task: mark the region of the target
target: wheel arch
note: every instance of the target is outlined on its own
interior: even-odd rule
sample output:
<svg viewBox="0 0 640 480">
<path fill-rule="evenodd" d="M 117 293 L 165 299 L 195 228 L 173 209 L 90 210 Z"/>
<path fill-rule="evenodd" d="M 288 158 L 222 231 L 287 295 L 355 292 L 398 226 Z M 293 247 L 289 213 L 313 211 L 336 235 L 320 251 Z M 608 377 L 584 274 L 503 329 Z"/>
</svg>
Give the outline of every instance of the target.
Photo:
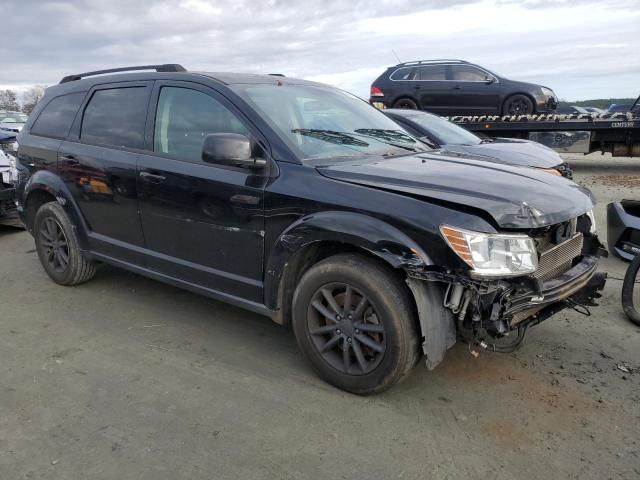
<svg viewBox="0 0 640 480">
<path fill-rule="evenodd" d="M 55 201 L 62 206 L 76 232 L 79 243 L 82 249 L 88 249 L 87 227 L 79 208 L 72 195 L 62 180 L 56 175 L 46 170 L 42 170 L 35 173 L 31 176 L 25 186 L 21 196 L 22 198 L 21 212 L 25 225 L 30 232 L 33 233 L 33 222 L 36 213 L 40 206 L 51 201 Z"/>
<path fill-rule="evenodd" d="M 265 279 L 265 302 L 268 307 L 278 311 L 274 319 L 279 324 L 288 324 L 290 320 L 291 299 L 299 279 L 306 270 L 319 261 L 333 254 L 351 252 L 364 254 L 384 263 L 393 271 L 404 274 L 403 268 L 424 266 L 433 264 L 432 260 L 418 244 L 398 229 L 382 220 L 355 212 L 322 212 L 309 215 L 298 220 L 283 232 L 276 241 L 268 258 Z"/>
</svg>

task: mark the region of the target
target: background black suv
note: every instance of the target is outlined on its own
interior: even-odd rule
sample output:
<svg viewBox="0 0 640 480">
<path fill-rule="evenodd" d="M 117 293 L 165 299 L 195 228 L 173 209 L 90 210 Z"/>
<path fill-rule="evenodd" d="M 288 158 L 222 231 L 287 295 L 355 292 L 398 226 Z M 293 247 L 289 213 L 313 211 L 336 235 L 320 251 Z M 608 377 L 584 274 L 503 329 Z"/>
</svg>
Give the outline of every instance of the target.
<svg viewBox="0 0 640 480">
<path fill-rule="evenodd" d="M 534 84 L 510 80 L 500 76 L 480 66 L 461 60 L 431 60 L 401 63 L 388 69 L 371 85 L 370 102 L 380 108 L 422 109 L 441 115 L 461 115 L 494 114 L 510 115 L 552 112 L 556 108 L 557 99 L 553 91 L 547 87 Z"/>
<path fill-rule="evenodd" d="M 593 205 L 590 193 L 566 179 L 528 168 L 444 155 L 430 150 L 378 110 L 357 97 L 328 86 L 302 80 L 265 75 L 186 72 L 179 64 L 125 68 L 156 71 L 107 75 L 114 70 L 69 76 L 46 92 L 19 137 L 17 199 L 21 219 L 34 236 L 37 253 L 46 272 L 57 284 L 75 285 L 92 279 L 101 261 L 263 314 L 292 327 L 302 352 L 323 378 L 343 389 L 362 394 L 384 390 L 406 376 L 423 353 L 430 369 L 436 366 L 456 340 L 457 324 L 473 338 L 495 338 L 517 329 L 519 343 L 527 328 L 570 304 L 564 300 L 573 295 L 590 296 L 603 285 L 596 273 L 599 244 L 589 215 Z"/>
</svg>

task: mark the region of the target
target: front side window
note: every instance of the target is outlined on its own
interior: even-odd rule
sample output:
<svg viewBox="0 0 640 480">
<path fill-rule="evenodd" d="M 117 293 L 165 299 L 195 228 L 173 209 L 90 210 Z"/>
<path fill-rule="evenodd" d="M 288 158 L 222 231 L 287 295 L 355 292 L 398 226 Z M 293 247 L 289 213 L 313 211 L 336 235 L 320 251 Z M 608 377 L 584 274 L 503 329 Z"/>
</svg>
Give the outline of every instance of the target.
<svg viewBox="0 0 640 480">
<path fill-rule="evenodd" d="M 218 101 L 205 93 L 191 89 L 175 87 L 163 87 L 160 92 L 156 114 L 154 138 L 154 151 L 170 155 L 178 159 L 197 163 L 202 161 L 202 151 L 205 138 L 208 134 L 219 133 L 233 133 L 249 135 L 247 128 L 243 125 L 237 117 Z"/>
<path fill-rule="evenodd" d="M 460 81 L 484 81 L 488 78 L 490 78 L 490 75 L 483 71 L 475 67 L 466 65 L 452 65 L 452 76 L 453 80 Z"/>
<path fill-rule="evenodd" d="M 418 80 L 439 81 L 446 80 L 446 65 L 430 65 L 428 66 L 423 66 L 418 69 Z"/>
<path fill-rule="evenodd" d="M 148 92 L 147 87 L 125 87 L 95 91 L 85 110 L 81 130 L 81 140 L 84 142 L 102 145 L 142 149 L 144 144 L 144 132 L 147 108 Z"/>
<path fill-rule="evenodd" d="M 260 84 L 256 85 L 238 85 L 234 87 L 237 93 L 253 106 L 257 111 L 303 159 L 335 159 L 339 157 L 371 155 L 392 155 L 427 150 L 424 146 L 381 112 L 360 99 L 340 90 L 321 86 L 286 84 Z"/>
<path fill-rule="evenodd" d="M 85 92 L 64 95 L 52 99 L 44 108 L 39 115 L 31 129 L 31 134 L 61 139 L 66 138 L 72 123 L 85 96 Z"/>
</svg>

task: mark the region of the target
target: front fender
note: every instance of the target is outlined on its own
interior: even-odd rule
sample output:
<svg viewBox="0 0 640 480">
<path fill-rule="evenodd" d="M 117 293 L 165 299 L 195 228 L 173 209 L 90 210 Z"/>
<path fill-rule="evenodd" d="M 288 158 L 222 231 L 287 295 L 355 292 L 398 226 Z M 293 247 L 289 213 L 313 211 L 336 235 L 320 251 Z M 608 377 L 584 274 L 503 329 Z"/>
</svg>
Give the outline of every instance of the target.
<svg viewBox="0 0 640 480">
<path fill-rule="evenodd" d="M 34 227 L 28 221 L 27 216 L 29 213 L 29 201 L 34 198 L 34 194 L 39 191 L 46 192 L 55 198 L 58 203 L 62 206 L 70 220 L 75 230 L 80 245 L 83 250 L 89 250 L 87 235 L 88 227 L 77 204 L 68 188 L 59 176 L 47 170 L 41 170 L 32 174 L 26 183 L 20 195 L 18 208 L 23 221 L 28 227 L 31 232 Z"/>
<path fill-rule="evenodd" d="M 277 308 L 279 284 L 290 260 L 298 252 L 315 243 L 322 242 L 337 242 L 361 248 L 380 258 L 395 268 L 432 265 L 433 263 L 424 250 L 412 239 L 395 227 L 379 219 L 354 212 L 330 211 L 311 214 L 300 219 L 288 227 L 280 236 L 271 250 L 267 263 L 265 279 L 265 303 L 271 308 Z"/>
</svg>

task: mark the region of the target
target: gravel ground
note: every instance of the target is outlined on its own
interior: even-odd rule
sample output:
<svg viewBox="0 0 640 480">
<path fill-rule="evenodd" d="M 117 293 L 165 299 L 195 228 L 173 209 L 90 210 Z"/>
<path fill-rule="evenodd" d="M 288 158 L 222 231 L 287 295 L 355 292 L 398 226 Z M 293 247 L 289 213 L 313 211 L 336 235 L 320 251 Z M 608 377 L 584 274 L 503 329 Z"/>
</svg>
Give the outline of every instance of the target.
<svg viewBox="0 0 640 480">
<path fill-rule="evenodd" d="M 74 288 L 59 287 L 48 280 L 38 262 L 31 237 L 23 231 L 1 229 L 0 244 L 0 478 L 99 479 L 353 479 L 427 478 L 432 479 L 636 479 L 640 477 L 640 329 L 625 319 L 618 300 L 626 263 L 610 257 L 601 263 L 611 276 L 600 306 L 588 317 L 567 310 L 530 331 L 524 348 L 511 355 L 483 353 L 475 359 L 464 345 L 457 345 L 433 373 L 419 365 L 407 381 L 386 393 L 366 399 L 347 394 L 322 383 L 299 357 L 291 332 L 257 315 L 109 267 L 102 268 L 93 282 Z M 605 232 L 605 204 L 616 199 L 638 196 L 638 161 L 568 155 L 579 182 L 592 188 L 600 202 L 596 211 L 600 231 Z"/>
</svg>

